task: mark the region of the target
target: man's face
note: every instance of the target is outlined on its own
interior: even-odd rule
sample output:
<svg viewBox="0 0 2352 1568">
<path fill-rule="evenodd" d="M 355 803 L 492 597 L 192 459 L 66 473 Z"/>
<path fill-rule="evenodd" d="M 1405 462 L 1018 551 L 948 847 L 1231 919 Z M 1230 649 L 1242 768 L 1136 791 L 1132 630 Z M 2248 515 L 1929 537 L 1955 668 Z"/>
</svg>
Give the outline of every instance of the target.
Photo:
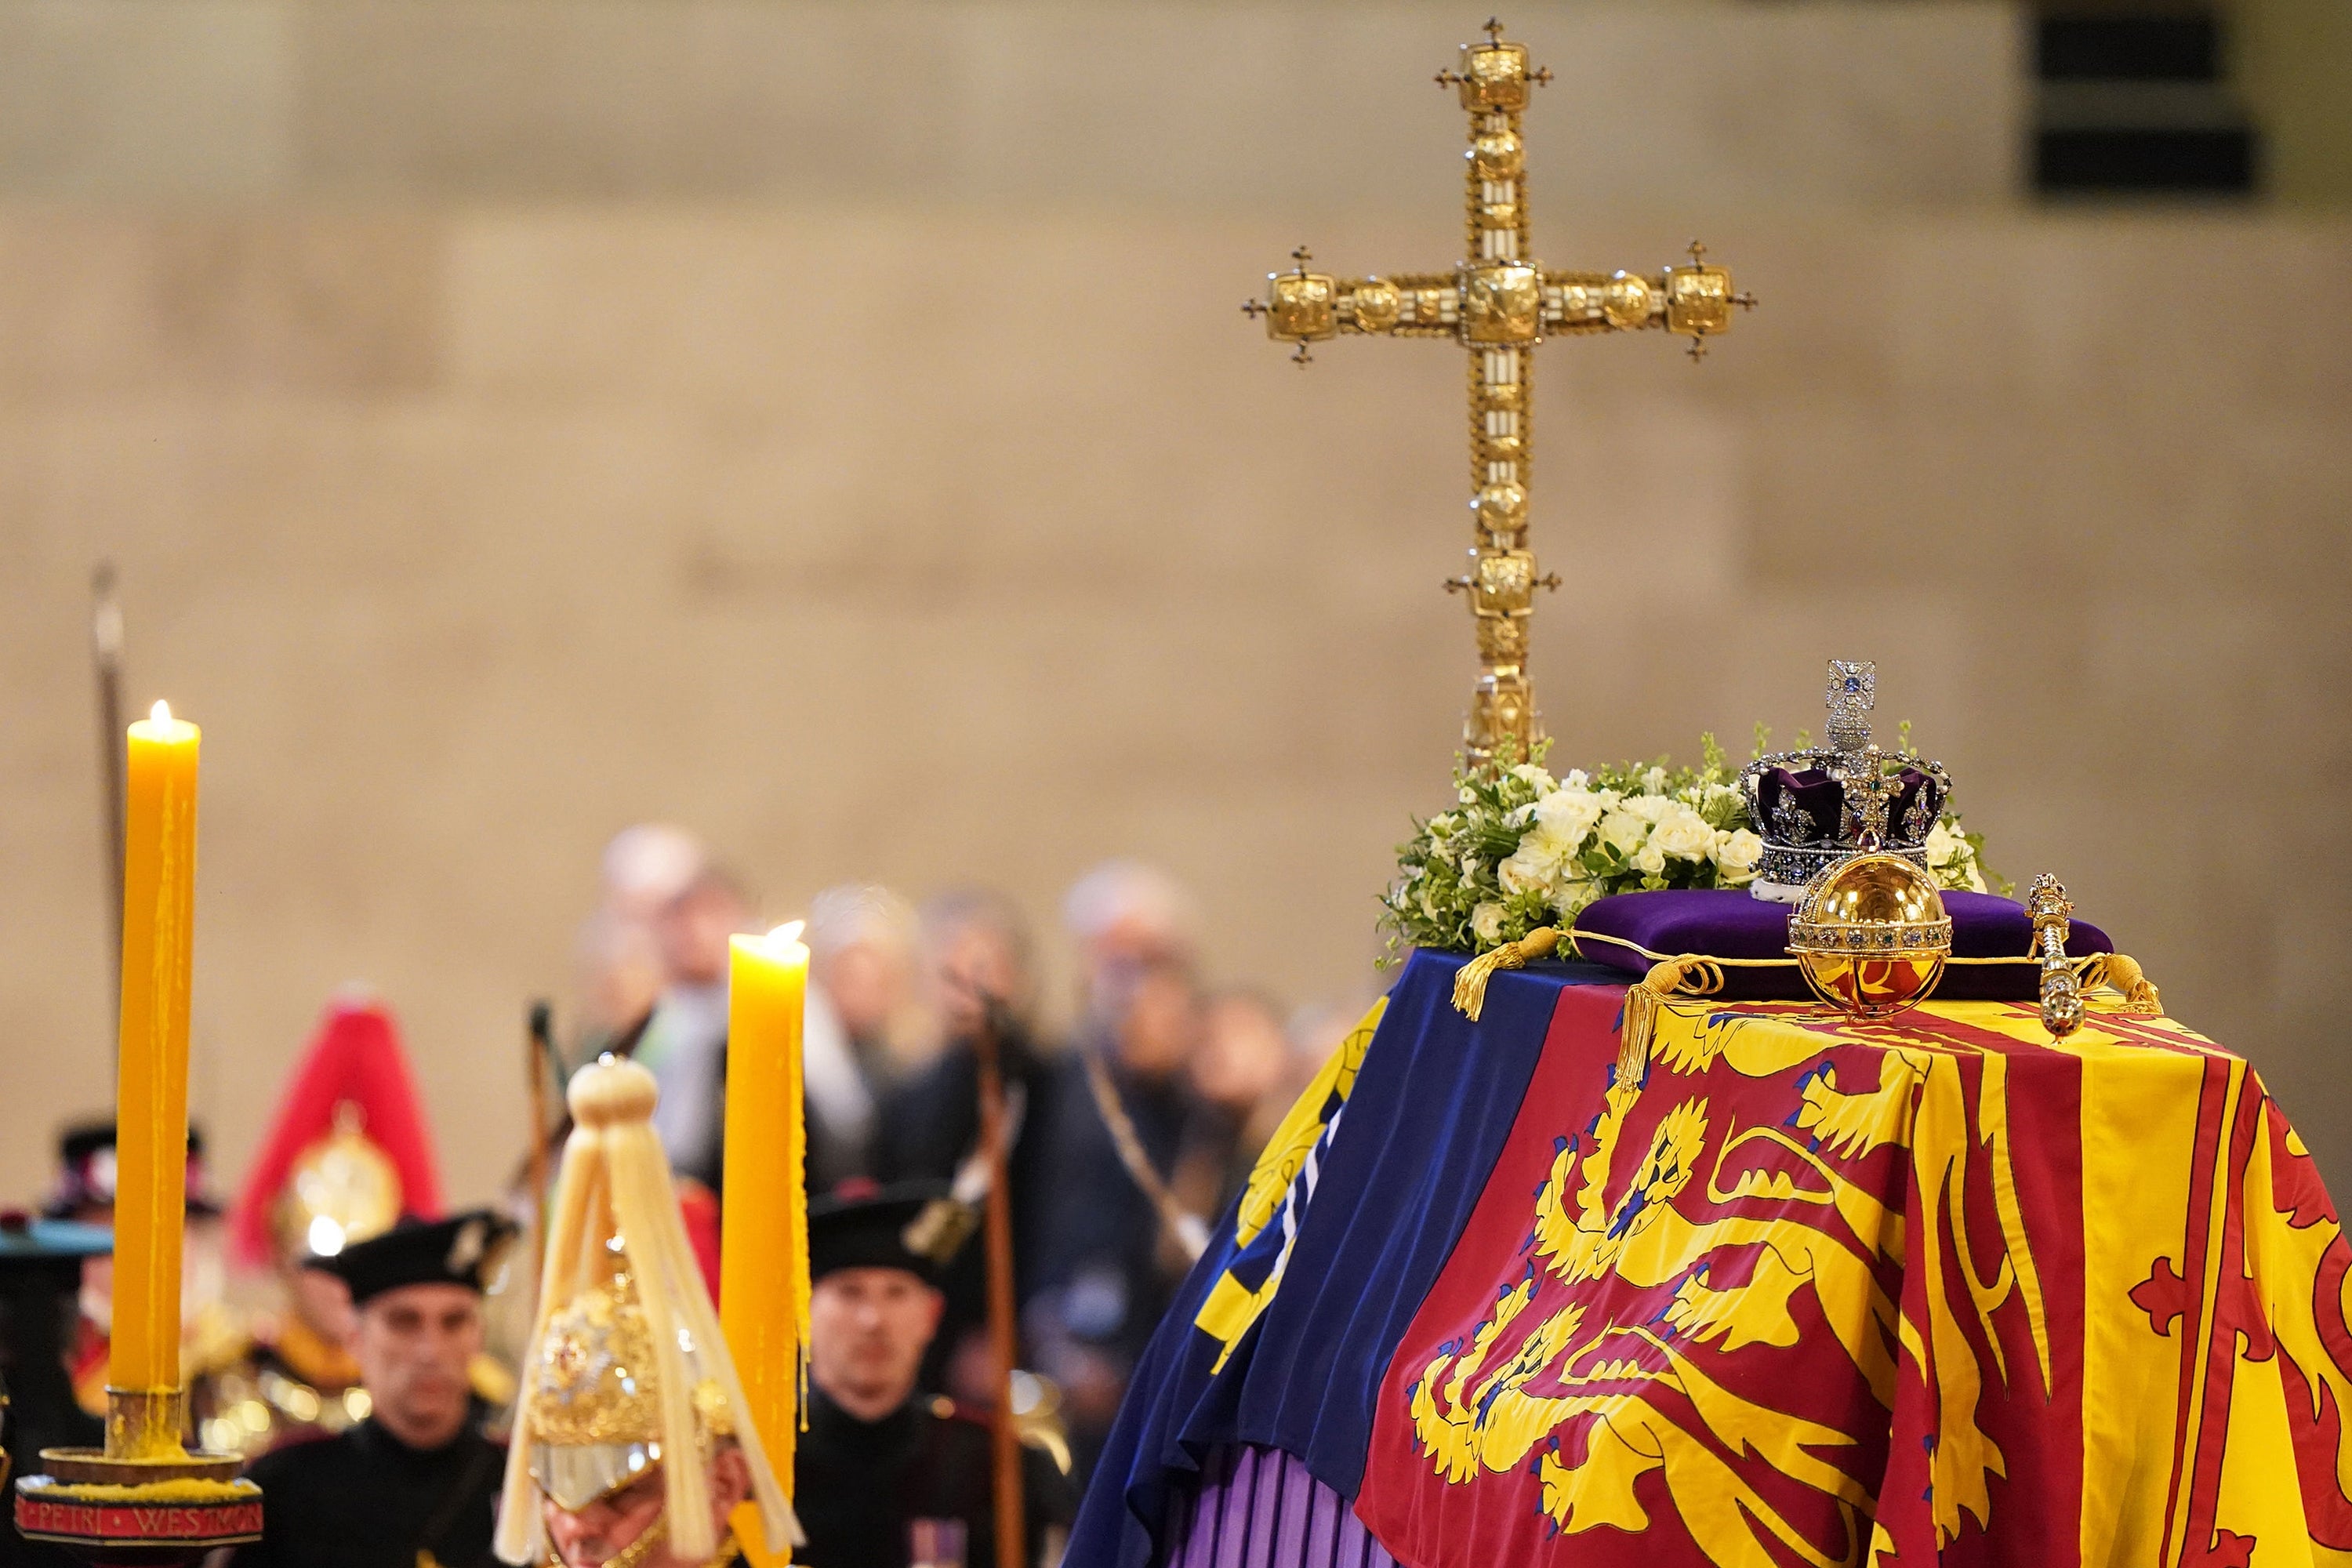
<svg viewBox="0 0 2352 1568">
<path fill-rule="evenodd" d="M 845 1028 L 855 1037 L 870 1040 L 881 1037 L 905 1003 L 912 981 L 908 960 L 902 952 L 877 938 L 853 942 L 828 954 L 823 963 L 820 981 Z"/>
<path fill-rule="evenodd" d="M 725 886 L 705 882 L 688 889 L 667 906 L 656 930 L 669 979 L 682 984 L 709 984 L 724 978 L 728 971 L 730 936 L 746 928 L 747 912 L 739 898 Z"/>
<path fill-rule="evenodd" d="M 1170 964 L 1154 964 L 1137 974 L 1117 1029 L 1116 1048 L 1119 1062 L 1130 1070 L 1154 1080 L 1171 1076 L 1189 1061 L 1201 1040 L 1202 1018 L 1199 999 L 1187 972 Z"/>
<path fill-rule="evenodd" d="M 575 1511 L 565 1510 L 542 1495 L 541 1500 L 542 1518 L 552 1545 L 565 1568 L 597 1568 L 632 1545 L 660 1521 L 664 1510 L 666 1479 L 658 1466 L 627 1486 Z M 720 1445 L 711 1459 L 710 1479 L 714 1536 L 723 1536 L 729 1517 L 750 1494 L 750 1471 L 740 1449 L 730 1443 Z M 643 1568 L 667 1568 L 679 1560 L 666 1549 L 651 1557 Z"/>
<path fill-rule="evenodd" d="M 1028 978 L 1014 950 L 1002 931 L 975 920 L 955 929 L 940 941 L 929 953 L 942 1020 L 950 1037 L 964 1038 L 976 1033 L 982 1022 L 982 996 L 1005 1003 L 1016 1015 L 1024 1009 L 1028 1000 Z"/>
<path fill-rule="evenodd" d="M 594 1568 L 627 1548 L 656 1524 L 663 1510 L 666 1481 L 658 1467 L 629 1485 L 575 1511 L 567 1511 L 542 1496 L 542 1515 L 551 1542 L 567 1568 Z"/>
<path fill-rule="evenodd" d="M 830 1393 L 870 1402 L 911 1394 L 920 1362 L 938 1327 L 943 1301 L 939 1292 L 912 1272 L 892 1268 L 850 1268 L 830 1271 L 814 1284 L 812 1304 L 811 1372 L 815 1381 Z"/>
<path fill-rule="evenodd" d="M 400 1440 L 416 1447 L 436 1447 L 457 1436 L 467 1416 L 470 1388 L 467 1365 L 482 1347 L 484 1334 L 479 1297 L 467 1287 L 445 1283 L 424 1283 L 396 1288 L 371 1299 L 358 1309 L 352 1347 L 378 1419 Z"/>
</svg>

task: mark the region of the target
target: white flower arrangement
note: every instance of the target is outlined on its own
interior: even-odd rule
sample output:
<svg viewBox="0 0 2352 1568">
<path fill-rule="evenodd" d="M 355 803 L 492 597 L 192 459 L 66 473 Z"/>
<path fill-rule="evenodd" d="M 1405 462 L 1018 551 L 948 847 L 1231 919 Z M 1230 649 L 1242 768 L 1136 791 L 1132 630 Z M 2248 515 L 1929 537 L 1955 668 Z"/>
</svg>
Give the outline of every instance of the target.
<svg viewBox="0 0 2352 1568">
<path fill-rule="evenodd" d="M 1456 808 L 1428 818 L 1399 850 L 1400 872 L 1382 900 L 1391 954 L 1400 944 L 1477 953 L 1522 938 L 1538 926 L 1567 926 L 1583 908 L 1602 896 L 1645 889 L 1744 888 L 1754 879 L 1762 847 L 1718 743 L 1706 733 L 1698 768 L 1675 768 L 1666 760 L 1553 775 L 1541 765 L 1547 742 L 1538 742 L 1531 761 L 1505 757 L 1478 769 L 1456 769 Z M 1981 837 L 1966 832 L 1948 812 L 1933 827 L 1925 847 L 1930 869 L 1945 888 L 1986 890 Z M 1758 754 L 1764 751 L 1765 731 L 1759 726 Z"/>
</svg>

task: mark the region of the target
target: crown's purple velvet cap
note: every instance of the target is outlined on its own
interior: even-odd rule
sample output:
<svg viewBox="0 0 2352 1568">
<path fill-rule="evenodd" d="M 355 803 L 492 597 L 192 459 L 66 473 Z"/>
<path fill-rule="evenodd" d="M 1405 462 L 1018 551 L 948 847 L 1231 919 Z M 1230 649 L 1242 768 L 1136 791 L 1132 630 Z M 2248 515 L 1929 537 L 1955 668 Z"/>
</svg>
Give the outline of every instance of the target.
<svg viewBox="0 0 2352 1568">
<path fill-rule="evenodd" d="M 1598 900 L 1578 915 L 1573 931 L 1619 939 L 1580 943 L 1578 951 L 1584 958 L 1639 977 L 1655 960 L 1620 945 L 1621 942 L 1664 957 L 1696 954 L 1723 959 L 1788 960 L 1788 921 L 1794 905 L 1769 902 L 1738 889 L 1665 889 L 1617 895 Z M 2013 961 L 1948 964 L 1934 994 L 1937 1000 L 2033 1000 L 2039 997 L 2039 964 L 2029 955 L 2032 923 L 2022 904 L 1994 895 L 1947 889 L 1940 895 L 1953 923 L 1953 957 Z M 1807 999 L 1811 994 L 1792 961 L 1769 968 L 1727 967 L 1724 997 L 1729 1000 Z M 2078 918 L 2072 921 L 2066 952 L 2076 958 L 2115 950 L 2105 931 Z"/>
<path fill-rule="evenodd" d="M 1764 772 L 1758 787 L 1761 830 L 1768 842 L 1809 845 L 1837 842 L 1845 831 L 1845 796 L 1843 784 L 1821 768 L 1792 770 L 1783 767 Z M 1890 800 L 1886 836 L 1889 841 L 1922 842 L 1944 806 L 1943 791 L 1934 779 L 1918 769 L 1906 767 L 1898 775 L 1898 788 Z M 1812 827 L 1807 832 L 1785 838 L 1777 829 L 1781 801 L 1803 812 Z M 1913 832 L 1904 826 L 1915 818 L 1925 826 Z"/>
</svg>

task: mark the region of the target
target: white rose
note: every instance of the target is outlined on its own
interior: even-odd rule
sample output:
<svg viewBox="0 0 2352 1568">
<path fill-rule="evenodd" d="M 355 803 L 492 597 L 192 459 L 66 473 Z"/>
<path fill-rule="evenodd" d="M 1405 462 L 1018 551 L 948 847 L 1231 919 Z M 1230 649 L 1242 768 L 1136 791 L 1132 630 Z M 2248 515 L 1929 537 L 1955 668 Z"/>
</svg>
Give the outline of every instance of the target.
<svg viewBox="0 0 2352 1568">
<path fill-rule="evenodd" d="M 1517 894 L 1532 889 L 1548 889 L 1559 867 L 1559 857 L 1549 852 L 1539 835 L 1528 835 L 1512 856 L 1498 863 L 1496 869 L 1499 884 L 1506 893 Z"/>
<path fill-rule="evenodd" d="M 1556 787 L 1551 775 L 1540 766 L 1530 763 L 1523 763 L 1509 769 L 1511 774 L 1535 786 L 1539 794 L 1549 793 Z"/>
<path fill-rule="evenodd" d="M 1504 910 L 1500 903 L 1486 901 L 1478 904 L 1473 910 L 1471 922 L 1474 934 L 1481 943 L 1492 945 L 1499 942 Z"/>
<path fill-rule="evenodd" d="M 1714 847 L 1714 831 L 1697 813 L 1685 806 L 1677 806 L 1661 818 L 1650 839 L 1650 846 L 1664 855 L 1688 860 L 1707 859 Z"/>
<path fill-rule="evenodd" d="M 1752 879 L 1762 846 L 1760 838 L 1748 828 L 1717 833 L 1714 858 L 1723 872 L 1736 880 Z"/>
<path fill-rule="evenodd" d="M 1654 795 L 1664 794 L 1667 774 L 1663 767 L 1654 766 L 1639 776 L 1643 794 Z"/>
<path fill-rule="evenodd" d="M 1522 840 L 1523 850 L 1531 847 L 1554 862 L 1562 864 L 1573 858 L 1582 847 L 1582 837 L 1571 838 L 1559 835 L 1539 822 Z"/>
<path fill-rule="evenodd" d="M 1677 803 L 1665 796 L 1652 793 L 1631 797 L 1622 802 L 1620 809 L 1654 825 L 1663 820 L 1667 813 L 1677 808 Z"/>
<path fill-rule="evenodd" d="M 1632 866 L 1645 876 L 1656 876 L 1664 873 L 1666 858 L 1654 838 L 1652 842 L 1644 846 L 1633 858 Z"/>
<path fill-rule="evenodd" d="M 1548 835 L 1570 846 L 1580 845 L 1599 821 L 1606 808 L 1601 797 L 1591 792 L 1572 785 L 1545 796 L 1535 805 L 1535 817 Z"/>
<path fill-rule="evenodd" d="M 1931 866 L 1941 867 L 1949 865 L 1954 860 L 1961 842 L 1949 830 L 1943 820 L 1939 819 L 1931 829 L 1926 840 L 1925 848 L 1928 862 Z"/>
<path fill-rule="evenodd" d="M 1618 851 L 1620 855 L 1630 858 L 1645 844 L 1649 831 L 1648 824 L 1638 817 L 1622 812 L 1611 812 L 1599 824 L 1599 838 L 1602 844 Z"/>
</svg>

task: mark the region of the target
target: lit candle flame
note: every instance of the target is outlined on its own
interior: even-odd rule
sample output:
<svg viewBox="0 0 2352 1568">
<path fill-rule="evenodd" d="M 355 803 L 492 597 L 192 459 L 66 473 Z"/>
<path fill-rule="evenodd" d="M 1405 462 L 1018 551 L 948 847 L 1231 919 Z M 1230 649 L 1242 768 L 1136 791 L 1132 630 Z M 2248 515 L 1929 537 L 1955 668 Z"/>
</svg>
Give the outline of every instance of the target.
<svg viewBox="0 0 2352 1568">
<path fill-rule="evenodd" d="M 160 728 L 166 728 L 172 723 L 172 714 L 167 701 L 159 699 L 153 705 L 151 713 L 151 721 Z"/>
<path fill-rule="evenodd" d="M 781 947 L 799 942 L 805 925 L 805 921 L 793 921 L 773 927 L 765 939 L 770 944 Z"/>
</svg>

